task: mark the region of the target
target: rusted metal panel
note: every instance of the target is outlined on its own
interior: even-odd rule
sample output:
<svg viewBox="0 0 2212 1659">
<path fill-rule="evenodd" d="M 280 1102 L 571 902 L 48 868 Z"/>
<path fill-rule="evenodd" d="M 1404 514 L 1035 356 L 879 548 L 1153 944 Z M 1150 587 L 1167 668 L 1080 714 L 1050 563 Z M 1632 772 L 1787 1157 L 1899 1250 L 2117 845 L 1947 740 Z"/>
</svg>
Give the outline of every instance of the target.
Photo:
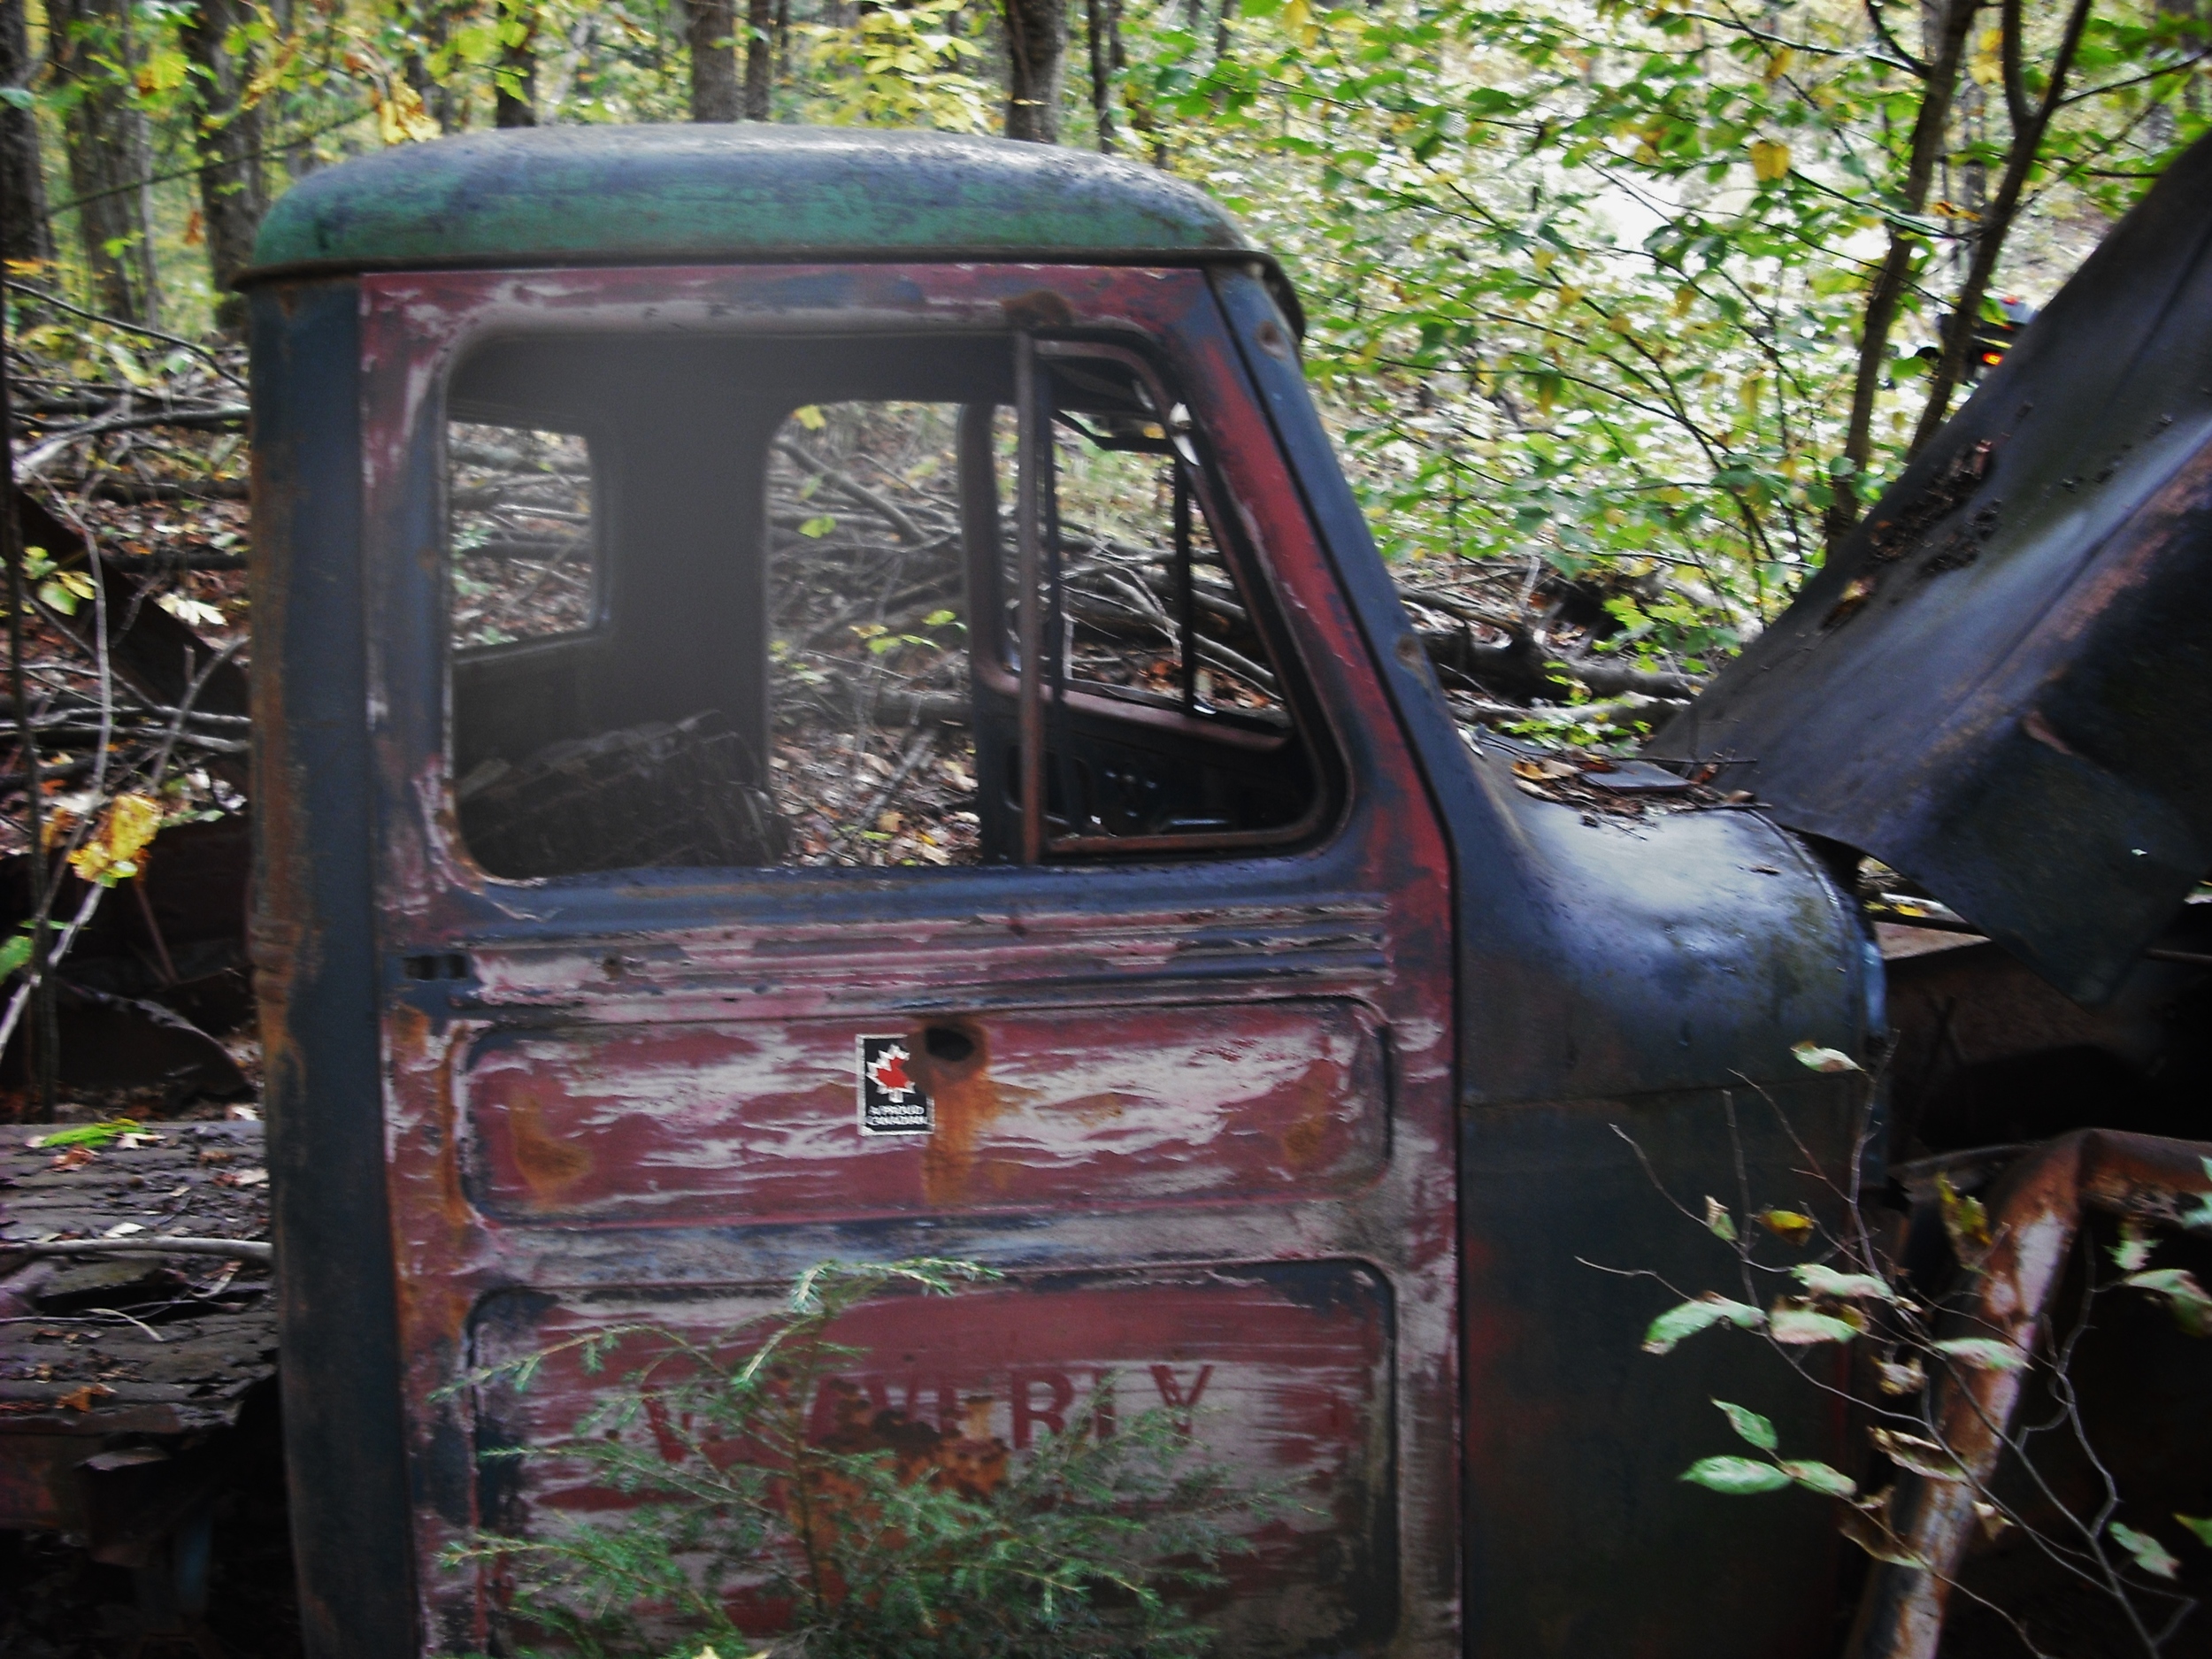
<svg viewBox="0 0 2212 1659">
<path fill-rule="evenodd" d="M 770 1025 L 639 1023 L 489 1032 L 462 1059 L 457 1089 L 472 1145 L 471 1197 L 488 1217 L 708 1223 L 845 1220 L 940 1210 L 1283 1198 L 1353 1188 L 1381 1173 L 1389 1111 L 1384 1056 L 1377 1023 L 1356 1003 L 1289 1001 L 1040 1012 L 1002 1010 L 987 1022 L 905 1020 L 905 1061 L 934 1107 L 934 1130 L 917 1135 L 856 1136 L 855 1018 Z M 932 1053 L 931 1033 L 956 1033 L 967 1051 L 956 1061 Z"/>
<path fill-rule="evenodd" d="M 1473 753 L 1454 723 L 1299 376 L 1287 325 L 1257 278 L 1217 271 L 1212 279 L 1356 625 L 1422 762 L 1453 847 L 1458 943 L 1455 1011 L 1459 1062 L 1466 1647 L 1479 1655 L 1809 1655 L 1827 1650 L 1824 1611 L 1840 1563 L 1832 1528 L 1809 1503 L 1781 1518 L 1696 1494 L 1676 1477 L 1709 1443 L 1712 1394 L 1751 1402 L 1820 1455 L 1844 1456 L 1842 1414 L 1820 1410 L 1787 1375 L 1747 1375 L 1722 1347 L 1657 1363 L 1634 1351 L 1633 1333 L 1665 1303 L 1653 1284 L 1605 1275 L 1598 1266 L 1660 1273 L 1678 1286 L 1732 1282 L 1733 1264 L 1661 1194 L 1738 1193 L 1734 1159 L 1810 1204 L 1824 1195 L 1807 1158 L 1840 1179 L 1858 1156 L 1863 1099 L 1853 1079 L 1809 1079 L 1789 1048 L 1805 1039 L 1863 1055 L 1881 1025 L 1881 965 L 1849 900 L 1803 845 L 1753 810 L 1666 814 L 1630 827 L 1583 822 L 1574 809 L 1522 795 L 1502 752 Z"/>
<path fill-rule="evenodd" d="M 289 1478 L 299 1494 L 344 1494 L 342 1502 L 307 1499 L 292 1512 L 303 1642 L 311 1654 L 403 1655 L 415 1647 L 406 1473 L 402 1455 L 392 1278 L 378 1081 L 378 931 L 371 903 L 372 821 L 361 593 L 358 289 L 347 281 L 260 290 L 252 296 L 255 434 L 251 584 L 255 614 L 255 913 L 251 942 L 265 1050 L 273 1231 L 278 1249 L 283 1418 Z"/>
<path fill-rule="evenodd" d="M 942 1352 L 933 1382 L 879 1363 L 855 1386 L 910 1402 L 950 1387 L 990 1396 L 1010 1447 L 1095 1369 L 1233 1404 L 1221 1432 L 1248 1464 L 1318 1483 L 1326 1523 L 1288 1525 L 1223 1609 L 1237 1652 L 1761 1654 L 1806 1650 L 1835 1550 L 1823 1529 L 1686 1506 L 1672 1455 L 1711 1413 L 1696 1365 L 1637 1366 L 1641 1286 L 1576 1262 L 1699 1271 L 1615 1125 L 1646 1138 L 1671 1183 L 1727 1191 L 1747 1100 L 1772 1095 L 1816 1158 L 1847 1164 L 1860 1102 L 1850 1080 L 1809 1079 L 1788 1053 L 1801 1040 L 1861 1052 L 1879 1008 L 1878 965 L 1849 905 L 1812 856 L 1756 813 L 1675 814 L 1622 830 L 1519 794 L 1502 755 L 1472 753 L 1450 719 L 1308 399 L 1266 268 L 1225 250 L 1198 264 L 822 263 L 389 273 L 351 284 L 265 282 L 257 292 L 257 610 L 270 641 L 254 679 L 262 732 L 258 957 L 270 1038 L 291 1436 L 311 1652 L 337 1656 L 481 1646 L 488 1586 L 434 1565 L 441 1548 L 505 1513 L 476 1453 L 525 1422 L 503 1403 L 447 1392 L 477 1358 L 632 1308 L 713 1321 L 824 1256 L 972 1256 L 1010 1279 L 910 1332 L 910 1309 L 871 1310 L 899 1352 Z M 495 882 L 466 859 L 450 806 L 441 458 L 445 379 L 476 342 L 594 333 L 677 362 L 740 339 L 936 341 L 939 360 L 1010 361 L 1012 341 L 1038 332 L 1140 351 L 1186 399 L 1242 547 L 1279 613 L 1334 815 L 1294 845 L 1145 866 L 666 872 Z M 856 1040 L 892 1034 L 923 1056 L 946 1031 L 929 1144 L 865 1138 L 856 1119 Z M 731 464 L 711 433 L 682 432 L 657 457 L 657 489 Z M 1768 1123 L 1743 1137 L 1750 1168 L 1785 1181 L 1793 1157 Z M 533 1394 L 548 1426 L 580 1402 L 577 1378 Z M 1832 1452 L 1840 1421 L 1790 1422 L 1808 1455 Z"/>
<path fill-rule="evenodd" d="M 2086 1210 L 2172 1226 L 2184 1212 L 2179 1199 L 2212 1192 L 2212 1143 L 2093 1130 L 2071 1133 L 2032 1148 L 2002 1175 L 1990 1202 L 1991 1248 L 1974 1267 L 1971 1300 L 1942 1320 L 1939 1338 L 1970 1337 L 2000 1340 L 2018 1357 L 2013 1367 L 1951 1367 L 1936 1385 L 1930 1414 L 1941 1444 L 1966 1478 L 1940 1480 L 1901 1470 L 1886 1517 L 1904 1553 L 1924 1564 L 1915 1567 L 1885 1562 L 1874 1566 L 1844 1651 L 1847 1659 L 1935 1659 L 1949 1600 L 1970 1542 L 1981 1526 L 1976 1509 L 2008 1447 L 2012 1422 Z"/>
<path fill-rule="evenodd" d="M 1359 1453 L 1378 1509 L 1333 1525 L 1338 1549 L 1373 1558 L 1390 1587 L 1356 1594 L 1359 1646 L 1372 1652 L 1438 1652 L 1455 1646 L 1457 1586 L 1448 877 L 1440 833 L 1388 705 L 1368 672 L 1202 273 L 1064 267 L 912 267 L 391 275 L 365 283 L 365 508 L 385 951 L 385 1120 L 419 1562 L 480 1519 L 467 1407 L 449 1396 L 488 1300 L 538 1286 L 615 1296 L 765 1285 L 824 1255 L 962 1254 L 1016 1272 L 1140 1274 L 1209 1263 L 1233 1276 L 1356 1260 L 1387 1312 L 1387 1375 L 1386 1443 Z M 1033 317 L 1151 342 L 1204 433 L 1350 772 L 1341 826 L 1317 850 L 1183 865 L 811 876 L 719 871 L 710 879 L 488 881 L 459 853 L 446 810 L 434 484 L 441 375 L 470 340 L 497 331 L 968 330 L 990 338 Z M 920 1150 L 864 1141 L 854 1121 L 854 1037 L 946 1025 L 972 1044 L 964 1070 L 944 1071 L 939 1130 Z M 1168 1363 L 1158 1332 L 1102 1348 L 1082 1309 L 1122 1293 L 1062 1290 L 1024 1368 Z M 482 1640 L 476 1587 L 425 1565 L 419 1577 L 426 1639 L 462 1646 Z M 780 1158 L 700 1157 L 670 1175 L 682 1134 L 741 1140 L 757 1126 Z M 1296 1555 L 1248 1588 L 1251 1606 L 1303 1593 Z M 452 957 L 463 977 L 410 980 L 396 964 Z M 949 1341 L 995 1316 L 963 1301 L 946 1317 Z M 642 1084 L 666 1117 L 618 1110 L 614 1094 Z M 1289 1383 L 1253 1395 L 1261 1414 L 1289 1410 Z M 1223 1329 L 1223 1364 L 1263 1329 Z M 1249 1637 L 1248 1652 L 1303 1644 L 1281 1630 Z"/>
<path fill-rule="evenodd" d="M 2212 753 L 2196 738 L 2212 720 L 2202 617 L 2212 598 L 2212 142 L 2186 153 L 2112 233 L 1793 603 L 1651 747 L 1656 756 L 1722 764 L 1730 786 L 1752 790 L 1787 825 L 1871 852 L 1912 877 L 2078 1001 L 2102 1000 L 2212 862 Z"/>
<path fill-rule="evenodd" d="M 822 1379 L 809 1407 L 818 1438 L 831 1439 L 854 1417 L 894 1410 L 969 1466 L 985 1470 L 1063 1428 L 1095 1387 L 1109 1389 L 1112 1419 L 1160 1407 L 1191 1425 L 1208 1457 L 1234 1464 L 1248 1485 L 1280 1494 L 1272 1513 L 1248 1525 L 1249 1552 L 1224 1561 L 1228 1584 L 1207 1598 L 1230 1651 L 1340 1651 L 1388 1639 L 1396 1622 L 1395 1470 L 1390 1431 L 1392 1306 L 1386 1280 L 1364 1263 L 1338 1260 L 1196 1271 L 1031 1277 L 966 1296 L 959 1305 L 911 1296 L 872 1303 L 837 1324 L 833 1339 L 871 1356 Z M 595 1293 L 555 1302 L 538 1293 L 487 1301 L 473 1325 L 478 1353 L 492 1364 L 611 1325 L 649 1322 L 688 1337 L 710 1338 L 773 1309 L 773 1302 L 710 1293 Z M 502 1444 L 541 1444 L 573 1430 L 577 1408 L 649 1345 L 634 1341 L 588 1376 L 572 1350 L 555 1356 L 526 1393 L 486 1391 L 479 1432 Z M 488 1502 L 506 1525 L 526 1527 L 544 1512 L 598 1513 L 626 1502 L 574 1466 L 549 1462 L 487 1468 Z M 650 1405 L 624 1431 L 648 1442 L 662 1432 Z"/>
<path fill-rule="evenodd" d="M 1830 1505 L 1810 1497 L 1763 1506 L 1720 1497 L 1680 1481 L 1680 1472 L 1726 1439 L 1713 1398 L 1741 1402 L 1775 1420 L 1784 1445 L 1850 1463 L 1843 1409 L 1760 1342 L 1722 1337 L 1659 1358 L 1639 1351 L 1636 1339 L 1653 1317 L 1685 1294 L 1742 1293 L 1736 1254 L 1673 1206 L 1714 1194 L 1732 1210 L 1771 1202 L 1835 1219 L 1840 1206 L 1809 1166 L 1846 1171 L 1854 1147 L 1824 1081 L 1713 1097 L 1698 1091 L 1484 1110 L 1467 1114 L 1462 1141 L 1463 1210 L 1470 1216 L 1464 1282 L 1468 1601 L 1479 1654 L 1569 1659 L 1588 1655 L 1826 1656 L 1834 1644 L 1833 1594 L 1847 1557 Z M 1835 1349 L 1808 1365 L 1816 1379 L 1840 1386 L 1846 1359 Z"/>
</svg>

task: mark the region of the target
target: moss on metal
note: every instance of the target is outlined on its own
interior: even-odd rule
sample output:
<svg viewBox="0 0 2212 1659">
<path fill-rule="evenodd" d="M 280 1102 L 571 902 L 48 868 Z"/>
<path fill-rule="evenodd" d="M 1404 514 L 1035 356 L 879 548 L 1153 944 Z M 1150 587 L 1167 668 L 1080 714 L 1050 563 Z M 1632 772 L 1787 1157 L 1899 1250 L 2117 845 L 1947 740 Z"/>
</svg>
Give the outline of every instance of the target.
<svg viewBox="0 0 2212 1659">
<path fill-rule="evenodd" d="M 442 265 L 973 253 L 1060 257 L 1149 254 L 1187 259 L 1248 248 L 1235 221 L 1197 189 L 1149 168 L 1066 148 L 936 134 L 765 127 L 577 127 L 479 133 L 388 150 L 312 175 L 280 200 L 265 219 L 256 245 L 255 273 L 281 268 L 426 268 Z"/>
</svg>

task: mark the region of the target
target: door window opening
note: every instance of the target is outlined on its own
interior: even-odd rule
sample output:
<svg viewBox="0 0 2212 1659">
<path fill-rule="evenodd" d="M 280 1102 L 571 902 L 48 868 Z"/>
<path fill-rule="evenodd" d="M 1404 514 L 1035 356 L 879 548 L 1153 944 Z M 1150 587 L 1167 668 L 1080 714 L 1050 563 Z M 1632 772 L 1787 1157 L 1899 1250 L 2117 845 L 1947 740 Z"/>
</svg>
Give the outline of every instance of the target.
<svg viewBox="0 0 2212 1659">
<path fill-rule="evenodd" d="M 995 339 L 722 341 L 676 351 L 611 340 L 501 341 L 456 373 L 448 438 L 452 769 L 457 823 L 469 855 L 490 876 L 526 879 L 642 868 L 949 866 L 1214 855 L 1288 844 L 1315 832 L 1326 805 L 1308 712 L 1266 595 L 1232 543 L 1202 434 L 1145 359 L 1118 347 Z"/>
<path fill-rule="evenodd" d="M 772 438 L 768 457 L 770 792 L 788 831 L 787 864 L 816 865 L 946 864 L 981 863 L 961 541 L 956 404 L 847 402 L 800 407 Z"/>
</svg>

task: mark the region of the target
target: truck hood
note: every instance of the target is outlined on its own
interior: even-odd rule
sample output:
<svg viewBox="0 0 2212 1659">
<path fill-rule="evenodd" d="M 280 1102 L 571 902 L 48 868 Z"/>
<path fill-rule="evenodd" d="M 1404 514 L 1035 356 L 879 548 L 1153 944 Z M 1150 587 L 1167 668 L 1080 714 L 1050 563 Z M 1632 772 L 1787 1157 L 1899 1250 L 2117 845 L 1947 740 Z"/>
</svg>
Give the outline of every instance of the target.
<svg viewBox="0 0 2212 1659">
<path fill-rule="evenodd" d="M 1648 745 L 1655 759 L 1719 764 L 1719 787 L 1747 789 L 1783 825 L 1867 851 L 1917 882 L 2081 1002 L 2105 998 L 2212 864 L 2212 140 L 2194 145 L 2112 233 L 1788 610 Z"/>
</svg>

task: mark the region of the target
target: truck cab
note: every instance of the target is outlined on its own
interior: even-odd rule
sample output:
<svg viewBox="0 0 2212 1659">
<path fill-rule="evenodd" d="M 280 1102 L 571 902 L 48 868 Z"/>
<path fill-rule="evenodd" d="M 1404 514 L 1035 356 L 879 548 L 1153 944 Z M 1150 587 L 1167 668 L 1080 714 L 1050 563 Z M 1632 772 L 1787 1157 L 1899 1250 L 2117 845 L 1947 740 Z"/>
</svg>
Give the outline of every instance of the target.
<svg viewBox="0 0 2212 1659">
<path fill-rule="evenodd" d="M 1878 1102 L 1862 1074 L 1809 1070 L 1800 1044 L 1865 1058 L 1883 1025 L 1881 964 L 1838 861 L 1748 803 L 1691 805 L 1681 778 L 1632 766 L 1620 811 L 1529 786 L 1509 747 L 1456 726 L 1302 383 L 1297 303 L 1277 265 L 1198 191 L 1144 166 L 1048 147 L 930 134 L 673 127 L 494 132 L 399 148 L 312 176 L 271 212 L 250 278 L 254 360 L 259 970 L 281 1287 L 284 1402 L 309 1650 L 319 1657 L 482 1651 L 498 1628 L 496 1575 L 441 1560 L 480 1528 L 523 1532 L 580 1495 L 498 1453 L 572 1425 L 603 1379 L 556 1365 L 525 1395 L 467 1386 L 473 1371 L 612 1322 L 733 1325 L 819 1260 L 962 1257 L 1005 1275 L 968 1295 L 871 1303 L 843 1336 L 870 1356 L 842 1386 L 932 1430 L 1029 1448 L 1103 1375 L 1134 1403 L 1191 1410 L 1212 1452 L 1291 1493 L 1209 1609 L 1229 1655 L 1780 1655 L 1823 1650 L 1843 1548 L 1821 1500 L 1734 1506 L 1676 1479 L 1711 1443 L 1716 1392 L 1771 1415 L 1805 1456 L 1839 1455 L 1843 1420 L 1767 1350 L 1637 1351 L 1668 1283 L 1702 1288 L 1734 1258 L 1676 1207 L 1748 1198 L 1827 1215 L 1852 1179 L 1879 1179 Z"/>
</svg>

